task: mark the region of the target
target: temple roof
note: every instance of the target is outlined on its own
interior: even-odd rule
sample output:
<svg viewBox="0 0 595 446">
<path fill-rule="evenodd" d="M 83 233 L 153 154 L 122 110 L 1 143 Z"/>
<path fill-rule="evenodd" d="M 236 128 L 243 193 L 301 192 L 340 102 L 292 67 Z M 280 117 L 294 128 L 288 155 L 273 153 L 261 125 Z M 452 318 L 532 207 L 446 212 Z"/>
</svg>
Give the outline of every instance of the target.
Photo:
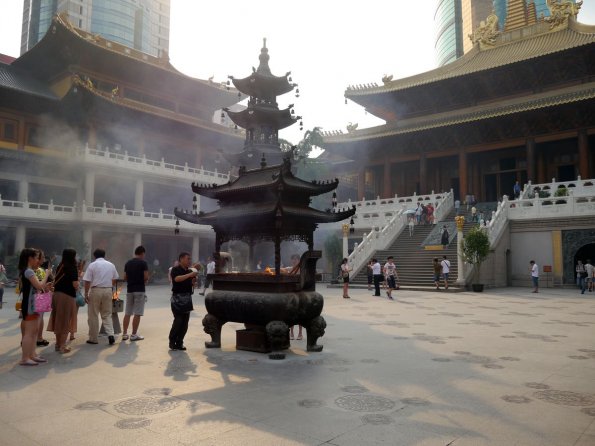
<svg viewBox="0 0 595 446">
<path fill-rule="evenodd" d="M 496 117 L 508 115 L 560 105 L 595 99 L 595 81 L 587 83 L 559 89 L 553 91 L 500 101 L 496 104 L 488 104 L 414 118 L 395 121 L 379 126 L 353 131 L 349 133 L 337 133 L 324 137 L 325 144 L 329 144 L 365 140 L 416 132 L 441 127 L 446 127 L 469 122 L 480 121 Z"/>
<path fill-rule="evenodd" d="M 112 41 L 107 40 L 98 34 L 93 34 L 76 28 L 69 22 L 66 14 L 60 14 L 54 17 L 47 33 L 33 48 L 15 60 L 13 65 L 33 73 L 40 79 L 49 80 L 62 73 L 71 71 L 71 66 L 83 67 L 92 72 L 106 72 L 116 85 L 120 79 L 150 88 L 158 88 L 170 95 L 192 101 L 211 103 L 215 109 L 233 104 L 241 100 L 235 90 L 229 91 L 224 85 L 210 81 L 193 78 L 183 74 L 173 67 L 166 52 L 160 57 L 155 57 Z"/>
<path fill-rule="evenodd" d="M 238 112 L 235 112 L 225 109 L 228 115 L 233 122 L 239 126 L 246 129 L 255 128 L 264 124 L 274 127 L 277 130 L 285 128 L 295 123 L 298 118 L 291 115 L 291 109 L 289 108 L 282 110 L 266 107 L 254 106 Z"/>
<path fill-rule="evenodd" d="M 226 184 L 209 186 L 205 185 L 192 184 L 192 188 L 193 192 L 209 198 L 224 200 L 228 200 L 232 194 L 236 200 L 238 196 L 242 197 L 247 193 L 254 194 L 254 202 L 259 198 L 264 198 L 263 192 L 268 190 L 276 192 L 281 186 L 286 193 L 294 192 L 302 195 L 305 197 L 317 196 L 334 190 L 338 185 L 337 178 L 331 181 L 323 182 L 305 181 L 294 176 L 291 172 L 291 168 L 288 162 L 284 164 L 250 170 L 240 169 L 239 176 L 235 181 Z"/>
<path fill-rule="evenodd" d="M 570 19 L 567 26 L 560 30 L 551 31 L 548 23 L 542 22 L 535 25 L 501 34 L 495 46 L 480 48 L 478 44 L 470 51 L 453 62 L 432 70 L 402 79 L 386 81 L 384 85 L 351 86 L 346 89 L 344 96 L 366 107 L 374 114 L 373 106 L 381 95 L 403 91 L 416 87 L 431 84 L 436 84 L 449 79 L 460 77 L 495 69 L 523 61 L 527 61 L 551 54 L 595 43 L 595 26 L 582 24 Z"/>
<path fill-rule="evenodd" d="M 11 65 L 0 63 L 0 88 L 4 88 L 27 94 L 57 101 L 59 99 L 49 87 L 49 86 L 33 77 L 25 71 Z"/>
</svg>

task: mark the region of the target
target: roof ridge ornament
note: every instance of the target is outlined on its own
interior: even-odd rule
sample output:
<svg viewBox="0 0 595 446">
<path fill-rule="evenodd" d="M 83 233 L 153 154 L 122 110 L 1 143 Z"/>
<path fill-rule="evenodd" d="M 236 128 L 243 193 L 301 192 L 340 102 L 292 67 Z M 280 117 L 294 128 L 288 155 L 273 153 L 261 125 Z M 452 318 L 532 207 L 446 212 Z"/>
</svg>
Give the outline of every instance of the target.
<svg viewBox="0 0 595 446">
<path fill-rule="evenodd" d="M 575 3 L 569 0 L 546 0 L 546 4 L 550 12 L 550 16 L 544 18 L 545 22 L 550 24 L 550 30 L 566 27 L 570 17 L 575 19 L 584 1 L 579 0 Z"/>
<path fill-rule="evenodd" d="M 473 31 L 473 33 L 468 36 L 473 43 L 474 44 L 479 43 L 481 49 L 484 49 L 484 46 L 492 47 L 495 45 L 497 37 L 501 34 L 498 24 L 499 20 L 497 16 L 493 10 L 492 13 L 487 16 L 486 20 L 480 22 L 480 26 Z"/>
</svg>

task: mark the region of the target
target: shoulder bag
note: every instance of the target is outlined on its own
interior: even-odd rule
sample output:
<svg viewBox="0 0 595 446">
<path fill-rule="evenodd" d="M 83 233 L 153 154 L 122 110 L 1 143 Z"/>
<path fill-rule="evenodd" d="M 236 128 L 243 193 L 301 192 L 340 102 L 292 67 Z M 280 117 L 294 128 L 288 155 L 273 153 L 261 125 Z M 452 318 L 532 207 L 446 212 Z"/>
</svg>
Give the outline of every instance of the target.
<svg viewBox="0 0 595 446">
<path fill-rule="evenodd" d="M 179 294 L 175 293 L 171 295 L 171 302 L 172 310 L 177 313 L 188 313 L 193 311 L 192 295 L 189 293 L 183 293 Z"/>
</svg>

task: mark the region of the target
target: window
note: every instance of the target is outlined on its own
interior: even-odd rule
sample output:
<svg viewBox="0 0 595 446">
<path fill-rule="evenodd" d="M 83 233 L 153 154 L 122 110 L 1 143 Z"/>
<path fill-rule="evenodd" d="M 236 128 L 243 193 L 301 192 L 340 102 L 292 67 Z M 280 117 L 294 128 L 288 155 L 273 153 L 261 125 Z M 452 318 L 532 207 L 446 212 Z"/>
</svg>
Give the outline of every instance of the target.
<svg viewBox="0 0 595 446">
<path fill-rule="evenodd" d="M 0 119 L 0 139 L 7 141 L 11 141 L 16 142 L 17 138 L 17 130 L 18 122 L 13 120 L 4 119 Z"/>
<path fill-rule="evenodd" d="M 29 123 L 27 123 L 26 127 L 26 131 L 27 137 L 26 144 L 32 146 L 40 146 L 39 129 L 37 125 Z"/>
</svg>

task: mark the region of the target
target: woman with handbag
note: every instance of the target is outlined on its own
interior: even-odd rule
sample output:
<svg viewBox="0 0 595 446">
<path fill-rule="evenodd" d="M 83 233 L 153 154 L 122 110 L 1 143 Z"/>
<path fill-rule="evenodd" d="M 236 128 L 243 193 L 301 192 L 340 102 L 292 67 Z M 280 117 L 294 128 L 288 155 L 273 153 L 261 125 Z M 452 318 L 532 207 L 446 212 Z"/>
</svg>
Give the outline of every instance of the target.
<svg viewBox="0 0 595 446">
<path fill-rule="evenodd" d="M 349 265 L 348 263 L 348 259 L 344 258 L 342 261 L 341 268 L 341 272 L 343 280 L 343 298 L 351 298 L 348 294 L 349 288 L 349 274 L 352 269 Z"/>
<path fill-rule="evenodd" d="M 79 278 L 76 261 L 76 251 L 73 249 L 64 249 L 62 255 L 62 260 L 56 271 L 56 277 L 54 283 L 54 291 L 52 299 L 52 309 L 49 320 L 47 330 L 54 332 L 56 339 L 55 350 L 63 354 L 72 351 L 66 344 L 66 343 L 71 326 L 72 314 L 74 310 L 76 293 L 79 286 Z"/>
<path fill-rule="evenodd" d="M 35 294 L 36 290 L 45 292 L 47 286 L 46 281 L 50 273 L 49 269 L 45 271 L 46 275 L 42 281 L 38 280 L 35 274 L 35 270 L 39 267 L 40 261 L 40 251 L 30 248 L 25 248 L 20 253 L 18 265 L 20 288 L 22 295 L 22 306 L 21 304 L 22 318 L 21 327 L 23 335 L 21 344 L 22 352 L 22 357 L 19 364 L 23 366 L 36 366 L 40 363 L 44 363 L 48 360 L 37 355 L 35 351 L 38 327 L 39 314 L 35 312 Z"/>
<path fill-rule="evenodd" d="M 169 348 L 172 350 L 187 350 L 183 343 L 185 335 L 187 331 L 190 314 L 193 310 L 192 297 L 195 279 L 199 272 L 200 265 L 196 265 L 191 270 L 191 255 L 187 252 L 182 252 L 178 259 L 179 265 L 171 269 L 172 287 L 171 308 L 174 318 L 169 335 Z"/>
</svg>

